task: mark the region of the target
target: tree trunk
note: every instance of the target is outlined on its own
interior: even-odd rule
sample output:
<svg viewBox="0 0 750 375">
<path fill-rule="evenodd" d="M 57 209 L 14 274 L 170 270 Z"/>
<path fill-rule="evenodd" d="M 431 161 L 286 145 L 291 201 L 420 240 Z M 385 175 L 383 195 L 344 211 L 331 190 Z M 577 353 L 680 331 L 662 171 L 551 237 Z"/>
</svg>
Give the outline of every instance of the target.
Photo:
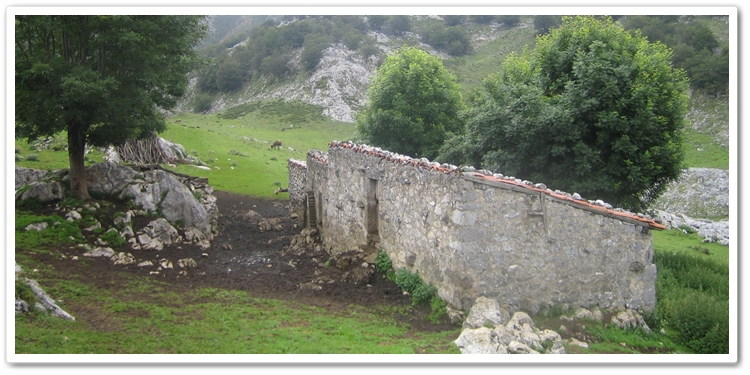
<svg viewBox="0 0 750 375">
<path fill-rule="evenodd" d="M 87 189 L 84 159 L 85 152 L 86 138 L 83 125 L 75 122 L 68 123 L 68 144 L 70 167 L 69 177 L 70 181 L 70 191 L 72 197 L 83 200 L 90 200 L 91 198 Z"/>
</svg>

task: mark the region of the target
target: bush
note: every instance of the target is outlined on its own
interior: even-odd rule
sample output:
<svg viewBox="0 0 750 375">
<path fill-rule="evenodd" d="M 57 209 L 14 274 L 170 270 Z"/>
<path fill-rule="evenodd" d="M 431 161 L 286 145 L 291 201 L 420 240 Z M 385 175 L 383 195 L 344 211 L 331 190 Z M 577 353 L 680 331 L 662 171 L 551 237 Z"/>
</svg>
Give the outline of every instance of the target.
<svg viewBox="0 0 750 375">
<path fill-rule="evenodd" d="M 195 113 L 203 113 L 207 112 L 211 109 L 213 100 L 213 96 L 208 94 L 202 93 L 197 93 L 193 101 L 193 107 Z"/>
<path fill-rule="evenodd" d="M 121 237 L 117 230 L 111 228 L 110 230 L 101 235 L 99 238 L 110 246 L 115 247 L 119 247 L 126 244 L 126 240 Z"/>
</svg>

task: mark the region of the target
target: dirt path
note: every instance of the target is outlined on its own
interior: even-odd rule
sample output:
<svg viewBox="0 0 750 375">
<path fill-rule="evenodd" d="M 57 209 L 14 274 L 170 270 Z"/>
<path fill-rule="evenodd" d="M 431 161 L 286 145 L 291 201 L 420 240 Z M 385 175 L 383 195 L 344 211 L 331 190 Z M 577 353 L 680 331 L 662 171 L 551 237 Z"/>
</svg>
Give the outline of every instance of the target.
<svg viewBox="0 0 750 375">
<path fill-rule="evenodd" d="M 305 252 L 301 254 L 289 250 L 291 239 L 303 230 L 289 216 L 287 202 L 240 195 L 226 192 L 215 191 L 219 212 L 219 233 L 207 250 L 191 244 L 166 245 L 161 251 L 132 250 L 128 245 L 113 250 L 134 254 L 135 259 L 150 259 L 155 264 L 165 258 L 172 262 L 174 269 L 160 270 L 158 274 L 152 273 L 156 267 L 139 267 L 135 264 L 127 265 L 115 265 L 107 259 L 93 259 L 86 265 L 69 259 L 81 250 L 60 249 L 67 259 L 51 255 L 32 255 L 37 261 L 53 265 L 58 271 L 72 275 L 85 275 L 85 279 L 99 288 L 111 288 L 125 283 L 129 274 L 152 278 L 172 285 L 174 289 L 208 287 L 243 290 L 255 297 L 287 300 L 337 311 L 349 309 L 352 303 L 373 310 L 382 306 L 402 307 L 411 306 L 411 298 L 402 294 L 395 284 L 376 273 L 367 285 L 340 281 L 343 271 L 325 264 L 329 256 L 323 252 Z M 456 325 L 449 323 L 446 316 L 442 324 L 433 324 L 426 319 L 430 306 L 416 307 L 412 316 L 396 316 L 397 319 L 410 323 L 415 331 L 436 332 L 455 329 Z M 332 283 L 322 284 L 320 290 L 303 289 L 299 286 L 321 278 L 329 278 Z M 193 258 L 198 265 L 180 276 L 179 259 Z M 264 218 L 272 219 L 280 225 L 274 230 L 261 231 L 258 222 Z M 141 217 L 134 221 L 135 230 L 146 224 L 150 219 Z M 82 317 L 93 322 L 101 317 Z"/>
</svg>

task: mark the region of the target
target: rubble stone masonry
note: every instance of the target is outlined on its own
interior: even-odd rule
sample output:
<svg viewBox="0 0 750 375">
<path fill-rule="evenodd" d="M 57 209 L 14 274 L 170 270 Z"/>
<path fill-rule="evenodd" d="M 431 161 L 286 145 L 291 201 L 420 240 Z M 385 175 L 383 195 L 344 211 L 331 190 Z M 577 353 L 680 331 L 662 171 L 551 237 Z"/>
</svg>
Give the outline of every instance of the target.
<svg viewBox="0 0 750 375">
<path fill-rule="evenodd" d="M 306 209 L 308 192 L 313 192 L 316 223 L 325 246 L 333 255 L 370 242 L 389 254 L 395 269 L 405 267 L 436 287 L 440 297 L 455 308 L 468 310 L 476 298 L 483 296 L 499 300 L 510 312 L 523 311 L 534 313 L 546 306 L 567 304 L 571 307 L 629 308 L 650 311 L 655 307 L 656 266 L 652 263 L 653 251 L 650 230 L 664 228 L 649 218 L 616 209 L 600 201 L 588 201 L 536 184 L 483 171 L 461 171 L 454 166 L 410 158 L 364 145 L 332 142 L 327 153 L 310 150 L 306 163 L 290 160 L 289 192 L 292 210 Z"/>
</svg>

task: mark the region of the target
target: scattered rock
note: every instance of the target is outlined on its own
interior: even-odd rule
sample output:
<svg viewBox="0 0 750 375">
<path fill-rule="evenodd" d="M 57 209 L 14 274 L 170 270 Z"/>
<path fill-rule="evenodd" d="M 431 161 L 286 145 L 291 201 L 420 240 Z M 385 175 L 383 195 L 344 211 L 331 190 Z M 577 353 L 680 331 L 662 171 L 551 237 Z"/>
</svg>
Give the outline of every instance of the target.
<svg viewBox="0 0 750 375">
<path fill-rule="evenodd" d="M 115 253 L 115 252 L 112 248 L 106 247 L 96 247 L 94 249 L 83 254 L 83 256 L 90 257 L 102 257 L 111 258 Z"/>
<path fill-rule="evenodd" d="M 116 265 L 127 265 L 135 263 L 136 260 L 135 260 L 134 256 L 130 253 L 119 252 L 119 253 L 115 255 L 110 258 L 112 262 Z"/>
<path fill-rule="evenodd" d="M 49 225 L 45 222 L 41 222 L 39 223 L 35 223 L 27 225 L 24 229 L 26 231 L 34 230 L 39 231 L 45 230 L 48 226 Z"/>
<path fill-rule="evenodd" d="M 616 315 L 612 317 L 611 322 L 614 325 L 622 329 L 642 328 L 646 333 L 651 333 L 651 330 L 646 323 L 640 314 L 635 311 L 631 309 L 627 309 L 627 310 L 620 312 Z"/>
<path fill-rule="evenodd" d="M 178 262 L 178 266 L 181 268 L 192 268 L 197 267 L 197 263 L 194 259 L 190 258 L 187 258 L 183 259 L 179 259 Z"/>
</svg>

